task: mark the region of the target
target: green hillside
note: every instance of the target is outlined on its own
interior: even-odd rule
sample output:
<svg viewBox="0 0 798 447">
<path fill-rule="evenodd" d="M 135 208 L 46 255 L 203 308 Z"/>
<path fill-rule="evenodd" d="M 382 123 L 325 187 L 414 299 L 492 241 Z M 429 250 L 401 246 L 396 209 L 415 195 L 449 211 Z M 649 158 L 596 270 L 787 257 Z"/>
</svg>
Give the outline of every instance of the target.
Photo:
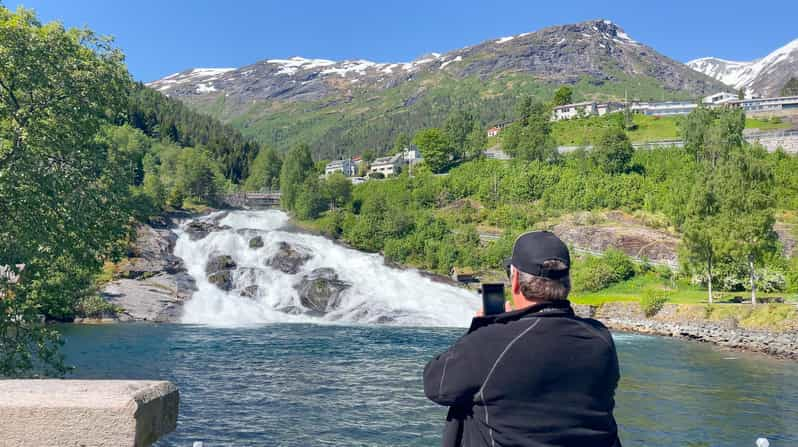
<svg viewBox="0 0 798 447">
<path fill-rule="evenodd" d="M 458 80 L 441 72 L 378 92 L 368 91 L 355 92 L 345 101 L 318 101 L 310 103 L 266 101 L 250 104 L 243 112 L 238 110 L 239 105 L 227 104 L 224 95 L 218 95 L 211 102 L 193 103 L 194 108 L 228 122 L 243 133 L 261 143 L 283 151 L 300 142 L 308 143 L 317 158 L 332 158 L 338 155 L 359 154 L 369 149 L 379 154 L 388 150 L 399 133 L 412 134 L 423 128 L 439 126 L 452 110 L 463 109 L 474 112 L 486 127 L 497 123 L 511 120 L 518 97 L 529 95 L 538 100 L 548 101 L 560 85 L 541 81 L 527 75 L 508 75 L 485 81 L 472 77 Z M 620 99 L 626 91 L 633 98 L 688 99 L 690 94 L 665 90 L 654 79 L 625 77 L 617 81 L 599 84 L 586 79 L 574 85 L 574 101 Z"/>
</svg>

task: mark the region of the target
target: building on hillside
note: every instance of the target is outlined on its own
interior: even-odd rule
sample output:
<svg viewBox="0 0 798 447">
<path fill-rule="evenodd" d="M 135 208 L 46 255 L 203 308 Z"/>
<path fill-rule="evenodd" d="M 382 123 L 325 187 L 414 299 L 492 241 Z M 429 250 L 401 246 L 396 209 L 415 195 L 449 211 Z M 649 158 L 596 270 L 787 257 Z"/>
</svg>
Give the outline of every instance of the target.
<svg viewBox="0 0 798 447">
<path fill-rule="evenodd" d="M 588 116 L 597 114 L 596 102 L 581 102 L 579 103 L 567 104 L 554 107 L 552 114 L 552 120 L 556 121 L 575 118 L 582 116 Z"/>
<path fill-rule="evenodd" d="M 649 103 L 647 102 L 635 103 L 630 106 L 630 110 L 633 112 L 651 116 L 669 116 L 686 115 L 693 111 L 699 105 L 693 102 L 681 101 L 667 101 L 665 102 L 655 102 Z"/>
<path fill-rule="evenodd" d="M 373 161 L 369 170 L 369 175 L 376 173 L 380 173 L 387 177 L 387 176 L 396 175 L 401 171 L 401 167 L 404 163 L 403 158 L 403 154 L 400 153 L 392 156 L 378 158 Z"/>
<path fill-rule="evenodd" d="M 405 164 L 415 164 L 421 161 L 423 158 L 419 150 L 415 146 L 411 146 L 406 148 L 402 152 L 402 159 Z"/>
<path fill-rule="evenodd" d="M 610 113 L 623 110 L 624 105 L 620 103 L 610 102 L 603 103 L 591 102 L 582 102 L 580 103 L 568 104 L 555 107 L 552 112 L 552 120 L 557 121 L 581 117 L 594 116 L 603 116 Z"/>
<path fill-rule="evenodd" d="M 741 108 L 748 114 L 793 115 L 798 115 L 798 96 L 789 96 L 787 97 L 761 98 L 755 99 L 747 99 L 730 101 L 730 105 Z"/>
<path fill-rule="evenodd" d="M 730 103 L 732 101 L 738 100 L 738 95 L 733 93 L 725 92 L 719 92 L 702 98 L 702 103 L 710 105 L 721 105 Z"/>
<path fill-rule="evenodd" d="M 487 136 L 490 137 L 494 137 L 498 136 L 501 131 L 508 125 L 512 123 L 512 121 L 505 121 L 498 123 L 491 127 L 487 130 Z"/>
<path fill-rule="evenodd" d="M 342 173 L 345 177 L 351 177 L 355 176 L 357 172 L 357 168 L 355 164 L 351 159 L 343 159 L 329 162 L 325 168 L 325 177 L 338 172 Z"/>
<path fill-rule="evenodd" d="M 621 111 L 625 108 L 625 104 L 614 102 L 608 102 L 604 103 L 598 103 L 596 106 L 598 115 L 603 116 L 610 113 Z"/>
</svg>

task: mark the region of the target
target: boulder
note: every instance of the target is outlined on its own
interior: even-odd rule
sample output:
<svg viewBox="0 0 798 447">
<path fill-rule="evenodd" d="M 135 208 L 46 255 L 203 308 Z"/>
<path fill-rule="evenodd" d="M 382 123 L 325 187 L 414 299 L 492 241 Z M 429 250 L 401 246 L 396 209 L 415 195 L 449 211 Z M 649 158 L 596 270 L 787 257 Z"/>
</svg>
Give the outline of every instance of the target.
<svg viewBox="0 0 798 447">
<path fill-rule="evenodd" d="M 240 295 L 247 298 L 255 298 L 258 296 L 259 292 L 259 287 L 256 285 L 251 285 L 246 287 L 240 291 Z"/>
<path fill-rule="evenodd" d="M 236 269 L 237 265 L 230 255 L 219 255 L 210 258 L 207 263 L 205 269 L 208 281 L 224 291 L 229 291 L 233 289 L 233 283 L 232 270 Z"/>
<path fill-rule="evenodd" d="M 128 248 L 128 258 L 118 263 L 117 270 L 120 277 L 133 279 L 151 277 L 163 272 L 174 274 L 186 270 L 183 261 L 172 254 L 177 237 L 174 233 L 167 229 L 156 229 L 146 225 L 137 225 L 135 242 Z"/>
<path fill-rule="evenodd" d="M 300 268 L 311 258 L 310 254 L 297 250 L 289 244 L 285 242 L 280 242 L 277 252 L 265 262 L 266 265 L 288 274 L 297 274 Z"/>
<path fill-rule="evenodd" d="M 249 247 L 253 249 L 255 249 L 260 248 L 264 246 L 264 242 L 262 237 L 261 236 L 257 236 L 249 240 Z"/>
<path fill-rule="evenodd" d="M 191 297 L 196 288 L 195 280 L 186 271 L 175 274 L 161 273 L 152 277 L 137 280 L 129 279 L 121 279 L 110 282 L 103 289 L 101 295 L 106 300 L 122 310 L 117 314 L 115 319 L 120 322 L 133 321 L 178 322 L 181 316 L 183 303 Z"/>
<path fill-rule="evenodd" d="M 340 306 L 342 294 L 346 290 L 351 287 L 350 283 L 338 279 L 338 275 L 331 268 L 321 268 L 313 270 L 310 274 L 304 276 L 301 280 L 295 287 L 298 293 L 301 304 L 312 314 L 325 314 L 336 309 Z"/>
<path fill-rule="evenodd" d="M 210 258 L 205 267 L 205 272 L 209 274 L 225 270 L 231 270 L 236 269 L 237 265 L 230 255 L 219 255 Z"/>
<path fill-rule="evenodd" d="M 212 232 L 230 229 L 231 227 L 225 225 L 221 225 L 214 221 L 202 220 L 193 220 L 184 226 L 184 231 L 188 234 L 191 240 L 194 241 L 202 239 Z"/>
<path fill-rule="evenodd" d="M 232 271 L 228 270 L 223 270 L 212 273 L 208 275 L 207 280 L 212 284 L 224 291 L 229 291 L 233 289 Z"/>
</svg>

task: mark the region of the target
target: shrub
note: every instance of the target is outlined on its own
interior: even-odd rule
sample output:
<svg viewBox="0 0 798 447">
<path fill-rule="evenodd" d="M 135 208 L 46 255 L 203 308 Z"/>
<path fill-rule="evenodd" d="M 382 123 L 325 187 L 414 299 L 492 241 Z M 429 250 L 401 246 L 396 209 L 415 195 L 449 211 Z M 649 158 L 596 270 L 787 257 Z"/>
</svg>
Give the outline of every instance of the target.
<svg viewBox="0 0 798 447">
<path fill-rule="evenodd" d="M 91 295 L 80 300 L 77 304 L 75 310 L 76 316 L 83 317 L 101 317 L 108 314 L 114 314 L 120 312 L 122 309 L 109 302 L 97 295 Z"/>
<path fill-rule="evenodd" d="M 588 257 L 573 270 L 572 277 L 573 287 L 575 291 L 590 292 L 597 291 L 605 288 L 615 282 L 615 275 L 612 269 L 602 258 L 596 257 Z"/>
<path fill-rule="evenodd" d="M 635 275 L 635 266 L 630 257 L 621 251 L 616 249 L 611 249 L 604 252 L 603 260 L 612 271 L 613 278 L 613 282 L 617 282 L 624 281 L 631 278 Z"/>
<path fill-rule="evenodd" d="M 785 290 L 787 286 L 787 281 L 784 274 L 779 270 L 767 267 L 764 267 L 756 270 L 756 283 L 757 287 L 760 291 L 765 293 L 780 292 Z M 750 289 L 750 284 L 745 288 Z"/>
<path fill-rule="evenodd" d="M 647 290 L 642 294 L 640 301 L 640 307 L 646 317 L 652 317 L 658 313 L 669 299 L 667 292 L 660 290 Z"/>
</svg>

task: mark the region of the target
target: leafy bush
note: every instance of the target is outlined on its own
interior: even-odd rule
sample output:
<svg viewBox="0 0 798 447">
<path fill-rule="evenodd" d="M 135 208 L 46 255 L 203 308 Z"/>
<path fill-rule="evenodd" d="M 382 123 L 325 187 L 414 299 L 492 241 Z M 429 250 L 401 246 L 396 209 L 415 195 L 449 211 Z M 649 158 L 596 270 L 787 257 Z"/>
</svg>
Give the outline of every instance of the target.
<svg viewBox="0 0 798 447">
<path fill-rule="evenodd" d="M 669 299 L 667 292 L 660 290 L 646 290 L 640 298 L 640 307 L 646 317 L 652 317 L 658 313 Z"/>
<path fill-rule="evenodd" d="M 594 292 L 606 288 L 616 281 L 612 268 L 601 258 L 597 257 L 588 257 L 576 266 L 572 273 L 573 289 L 578 292 Z"/>
<path fill-rule="evenodd" d="M 122 309 L 109 302 L 97 295 L 92 295 L 82 299 L 76 304 L 75 315 L 81 317 L 101 317 L 105 315 L 119 313 Z"/>
<path fill-rule="evenodd" d="M 779 270 L 767 267 L 764 267 L 756 270 L 756 286 L 761 292 L 768 293 L 784 291 L 787 286 L 787 281 L 784 274 Z M 750 289 L 750 283 L 747 288 Z"/>
<path fill-rule="evenodd" d="M 580 292 L 593 292 L 606 288 L 615 283 L 627 280 L 631 278 L 635 275 L 635 266 L 630 257 L 618 250 L 611 249 L 606 251 L 602 257 L 589 256 L 585 258 L 581 262 L 577 262 L 572 272 L 572 277 L 575 291 Z"/>
<path fill-rule="evenodd" d="M 624 281 L 631 278 L 635 275 L 635 266 L 630 257 L 621 251 L 616 249 L 609 249 L 604 253 L 603 260 L 609 267 L 611 269 L 613 277 L 613 282 L 617 282 Z"/>
</svg>

